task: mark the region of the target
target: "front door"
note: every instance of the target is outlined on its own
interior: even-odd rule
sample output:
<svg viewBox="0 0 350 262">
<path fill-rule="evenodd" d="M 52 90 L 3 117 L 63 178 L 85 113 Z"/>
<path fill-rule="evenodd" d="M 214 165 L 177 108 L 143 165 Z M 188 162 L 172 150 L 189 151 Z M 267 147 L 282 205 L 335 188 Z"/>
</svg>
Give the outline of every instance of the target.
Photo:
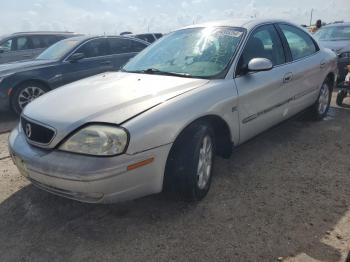
<svg viewBox="0 0 350 262">
<path fill-rule="evenodd" d="M 108 46 L 106 38 L 97 38 L 89 41 L 85 43 L 73 53 L 83 53 L 85 57 L 79 61 L 69 62 L 69 58 L 63 63 L 62 68 L 62 84 L 67 84 L 84 78 L 108 71 L 113 70 L 113 56 L 109 55 Z"/>
<path fill-rule="evenodd" d="M 235 79 L 235 83 L 238 91 L 239 99 L 240 133 L 240 143 L 245 141 L 282 120 L 287 117 L 288 113 L 289 92 L 288 91 L 288 67 L 286 64 L 286 58 L 284 49 L 280 38 L 273 24 L 257 27 L 250 36 L 240 58 L 237 69 L 237 75 Z M 249 61 L 254 58 L 267 58 L 273 63 L 273 67 L 270 71 L 252 72 L 247 71 Z"/>
</svg>

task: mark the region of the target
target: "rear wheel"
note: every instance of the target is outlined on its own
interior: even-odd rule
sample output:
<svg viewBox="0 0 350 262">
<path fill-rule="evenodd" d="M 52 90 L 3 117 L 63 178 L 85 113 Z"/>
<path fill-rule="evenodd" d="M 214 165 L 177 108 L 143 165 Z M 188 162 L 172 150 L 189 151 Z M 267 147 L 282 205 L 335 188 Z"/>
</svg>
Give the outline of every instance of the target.
<svg viewBox="0 0 350 262">
<path fill-rule="evenodd" d="M 24 83 L 20 85 L 15 89 L 11 99 L 11 106 L 13 110 L 16 114 L 20 114 L 25 107 L 27 105 L 34 100 L 47 92 L 49 90 L 45 86 L 39 83 L 33 82 L 27 82 L 29 83 Z"/>
<path fill-rule="evenodd" d="M 313 119 L 317 120 L 321 120 L 322 119 L 327 115 L 330 105 L 332 93 L 332 89 L 330 85 L 327 80 L 322 84 L 318 98 L 314 105 L 310 108 L 310 112 Z"/>
<path fill-rule="evenodd" d="M 343 89 L 339 91 L 337 95 L 336 103 L 338 106 L 342 106 L 344 98 L 347 96 L 347 90 L 343 90 Z"/>
<path fill-rule="evenodd" d="M 211 183 L 215 151 L 215 145 L 214 134 L 210 126 L 204 122 L 199 122 L 191 125 L 181 136 L 175 143 L 169 156 L 167 163 L 165 175 L 165 189 L 169 192 L 179 195 L 186 200 L 193 201 L 198 201 L 205 197 L 209 190 Z"/>
</svg>

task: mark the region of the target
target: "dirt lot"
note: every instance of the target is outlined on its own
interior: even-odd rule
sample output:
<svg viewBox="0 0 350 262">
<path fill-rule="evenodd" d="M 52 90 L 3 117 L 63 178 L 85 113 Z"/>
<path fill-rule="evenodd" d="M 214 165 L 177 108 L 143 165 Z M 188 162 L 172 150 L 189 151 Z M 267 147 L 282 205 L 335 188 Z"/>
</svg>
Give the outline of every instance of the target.
<svg viewBox="0 0 350 262">
<path fill-rule="evenodd" d="M 344 261 L 350 246 L 350 110 L 346 108 L 333 108 L 325 121 L 310 122 L 300 117 L 288 121 L 268 131 L 238 148 L 229 160 L 217 159 L 211 191 L 205 200 L 197 204 L 192 204 L 167 200 L 161 194 L 125 203 L 112 205 L 89 205 L 57 197 L 37 189 L 21 178 L 6 153 L 6 134 L 0 137 L 0 261 L 210 261 Z"/>
</svg>

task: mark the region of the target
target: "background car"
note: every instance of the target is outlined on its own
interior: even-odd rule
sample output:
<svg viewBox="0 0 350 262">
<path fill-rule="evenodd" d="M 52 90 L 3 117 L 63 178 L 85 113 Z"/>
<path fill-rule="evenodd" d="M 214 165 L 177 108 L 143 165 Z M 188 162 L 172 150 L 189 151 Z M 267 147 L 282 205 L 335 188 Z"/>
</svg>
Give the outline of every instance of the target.
<svg viewBox="0 0 350 262">
<path fill-rule="evenodd" d="M 77 36 L 77 34 L 68 32 L 22 32 L 6 36 L 0 37 L 0 64 L 18 61 L 24 60 L 28 60 L 34 58 L 47 48 L 57 42 L 66 38 Z"/>
<path fill-rule="evenodd" d="M 161 38 L 164 35 L 161 33 L 152 33 L 138 34 L 134 34 L 131 32 L 125 31 L 127 32 L 122 32 L 120 35 L 126 36 L 133 37 L 143 40 L 147 42 L 152 43 Z"/>
<path fill-rule="evenodd" d="M 12 131 L 9 140 L 10 152 L 20 172 L 38 187 L 59 195 L 87 202 L 110 202 L 131 199 L 168 190 L 194 202 L 205 197 L 210 187 L 215 154 L 229 158 L 233 147 L 241 144 L 256 135 L 306 109 L 314 119 L 319 120 L 326 116 L 330 105 L 332 91 L 337 75 L 336 54 L 328 49 L 321 48 L 309 34 L 299 27 L 282 20 L 260 20 L 244 21 L 238 20 L 195 25 L 173 32 L 151 45 L 131 60 L 118 72 L 112 72 L 79 81 L 39 98 L 24 109 L 19 126 Z"/>
<path fill-rule="evenodd" d="M 315 39 L 324 47 L 332 49 L 333 51 L 337 53 L 338 57 L 339 81 L 344 81 L 345 77 L 347 73 L 347 65 L 350 65 L 350 23 L 334 23 L 336 24 L 331 24 L 323 27 L 314 35 Z"/>
<path fill-rule="evenodd" d="M 145 34 L 139 34 L 133 35 L 133 37 L 146 41 L 150 43 L 152 43 L 159 39 L 164 35 L 160 33 L 147 33 Z"/>
<path fill-rule="evenodd" d="M 38 56 L 35 60 L 8 64 L 4 64 L 0 66 L 0 110 L 12 108 L 18 115 L 27 104 L 39 96 L 53 89 L 80 79 L 108 71 L 116 71 L 132 57 L 150 44 L 138 39 L 118 36 L 114 37 L 113 36 L 93 37 L 81 36 L 63 40 L 53 45 Z"/>
</svg>

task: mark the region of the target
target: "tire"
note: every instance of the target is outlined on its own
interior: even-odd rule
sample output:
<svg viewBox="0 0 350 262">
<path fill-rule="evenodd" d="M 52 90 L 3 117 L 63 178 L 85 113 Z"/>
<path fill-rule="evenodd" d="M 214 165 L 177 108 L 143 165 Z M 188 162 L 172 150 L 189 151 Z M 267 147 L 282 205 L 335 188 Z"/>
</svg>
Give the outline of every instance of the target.
<svg viewBox="0 0 350 262">
<path fill-rule="evenodd" d="M 345 90 L 339 90 L 337 96 L 336 103 L 338 106 L 342 106 L 344 98 L 347 96 L 347 91 Z"/>
<path fill-rule="evenodd" d="M 190 125 L 180 136 L 176 141 L 169 155 L 166 167 L 164 185 L 165 191 L 174 195 L 179 196 L 183 199 L 189 201 L 198 201 L 204 198 L 207 194 L 210 188 L 211 183 L 215 152 L 215 140 L 214 133 L 210 126 L 205 122 L 197 122 Z"/>
<path fill-rule="evenodd" d="M 329 83 L 328 79 L 326 79 L 326 81 L 322 84 L 319 95 L 316 101 L 310 108 L 310 115 L 312 119 L 317 120 L 322 120 L 327 114 L 329 110 L 332 94 L 332 88 Z"/>
<path fill-rule="evenodd" d="M 15 88 L 13 95 L 11 97 L 11 107 L 14 112 L 18 115 L 20 115 L 25 106 L 38 97 L 44 94 L 50 90 L 44 85 L 40 83 L 36 82 L 27 82 L 22 84 L 21 84 Z"/>
</svg>

